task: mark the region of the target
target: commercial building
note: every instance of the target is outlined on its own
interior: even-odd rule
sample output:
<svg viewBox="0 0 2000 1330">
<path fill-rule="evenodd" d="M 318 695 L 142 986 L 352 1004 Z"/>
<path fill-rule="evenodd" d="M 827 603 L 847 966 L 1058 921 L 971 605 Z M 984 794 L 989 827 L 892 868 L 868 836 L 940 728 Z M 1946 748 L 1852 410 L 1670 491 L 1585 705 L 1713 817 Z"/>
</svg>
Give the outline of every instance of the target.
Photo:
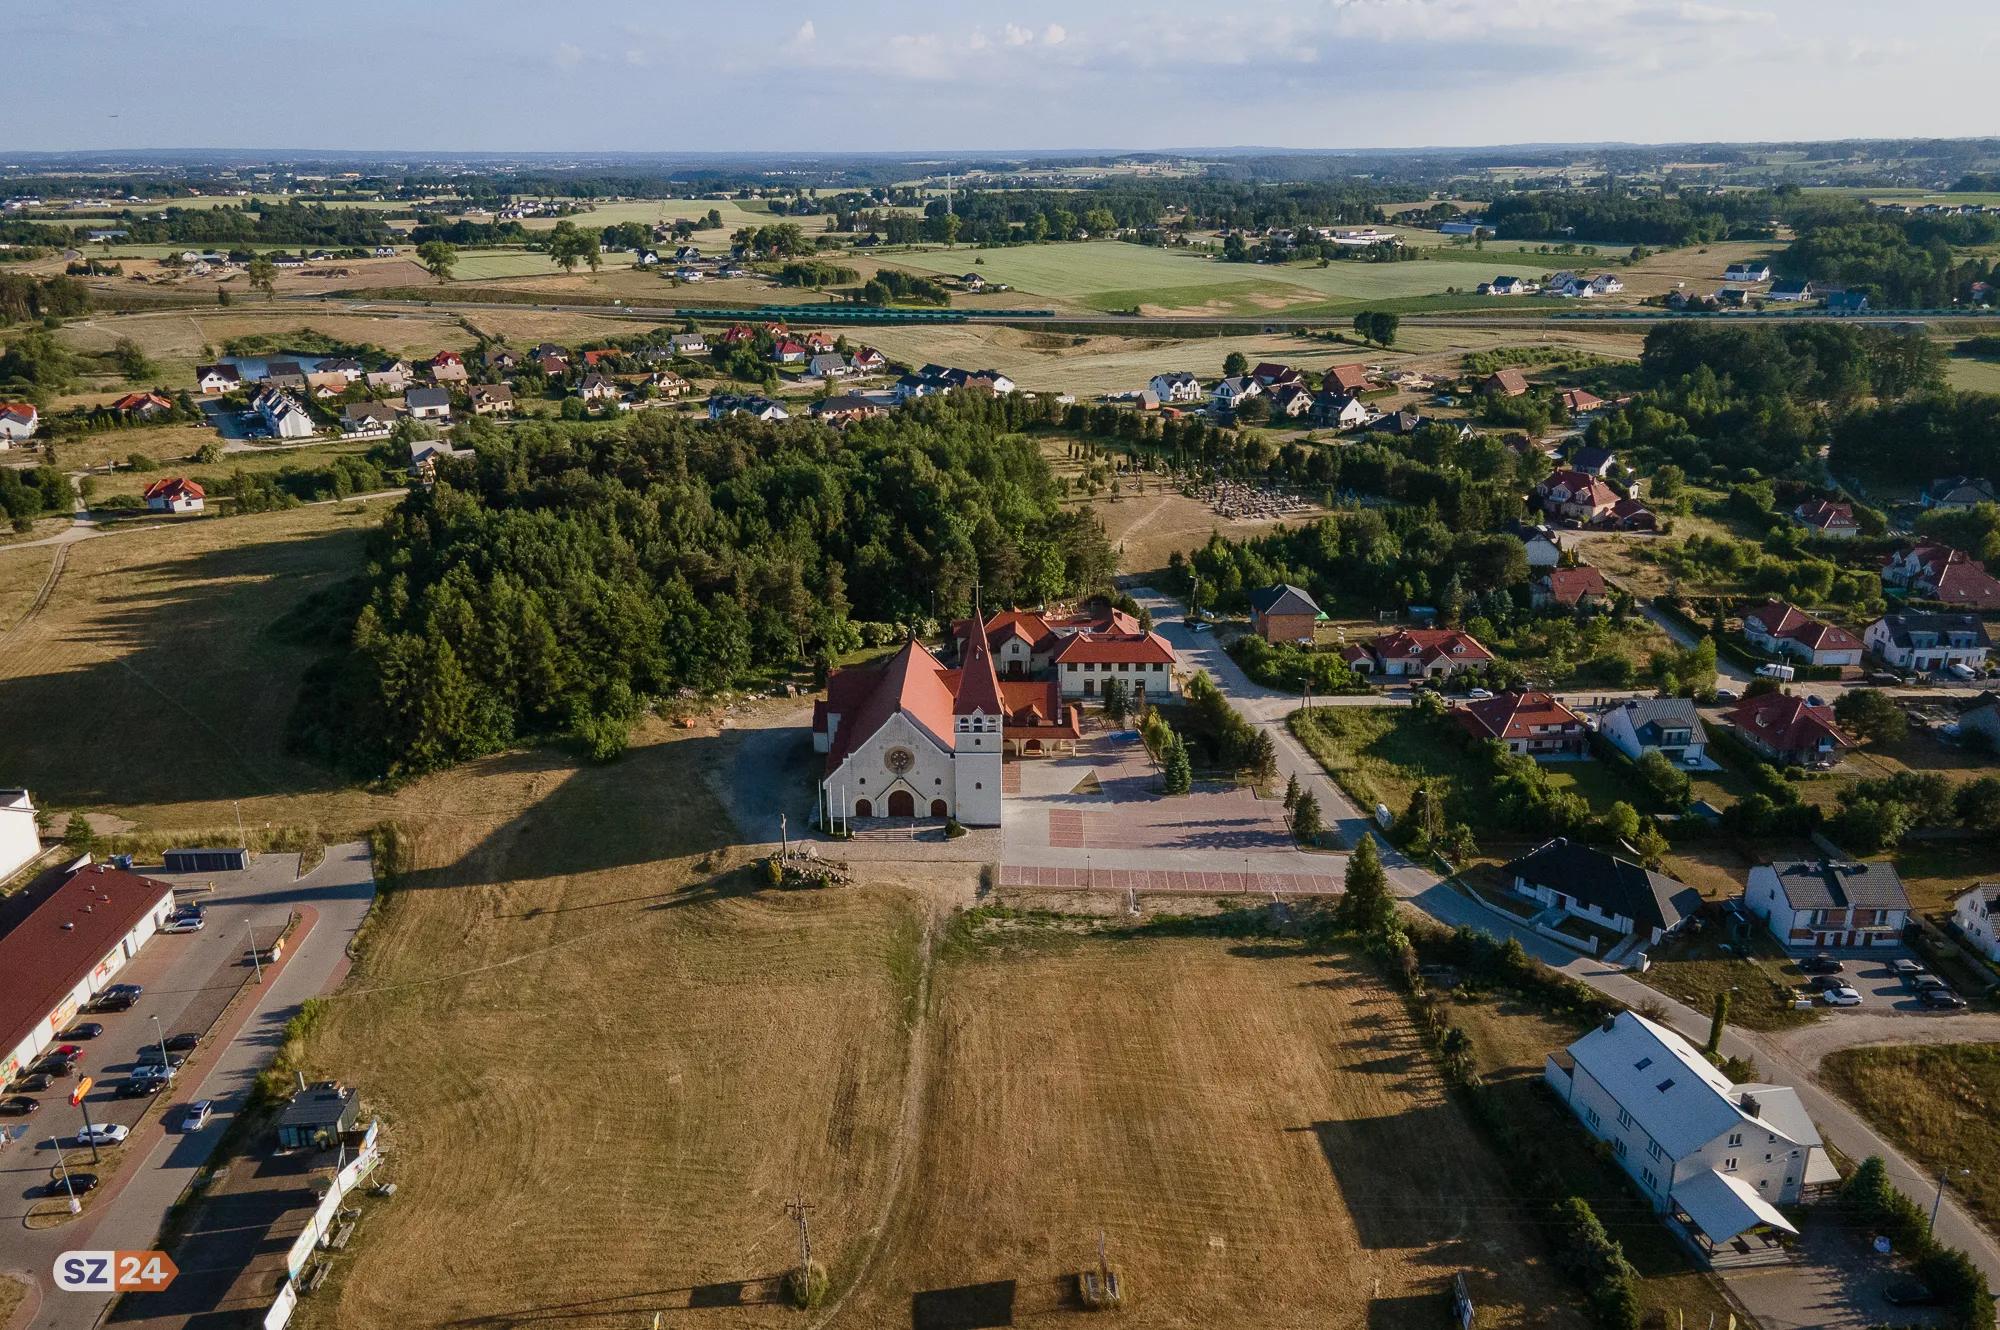
<svg viewBox="0 0 2000 1330">
<path fill-rule="evenodd" d="M 35 809 L 29 792 L 26 788 L 0 789 L 0 882 L 5 880 L 40 853 L 39 837 Z"/>
<path fill-rule="evenodd" d="M 89 864 L 72 873 L 52 887 L 19 893 L 0 904 L 0 1051 L 0 1082 L 13 1077 L 36 1058 L 94 995 L 106 987 L 153 933 L 170 917 L 174 903 L 171 885 L 102 864 Z"/>
<path fill-rule="evenodd" d="M 314 1082 L 296 1095 L 280 1117 L 277 1134 L 278 1144 L 282 1149 L 332 1148 L 344 1134 L 355 1131 L 359 1123 L 361 1108 L 358 1092 L 337 1082 Z"/>
</svg>

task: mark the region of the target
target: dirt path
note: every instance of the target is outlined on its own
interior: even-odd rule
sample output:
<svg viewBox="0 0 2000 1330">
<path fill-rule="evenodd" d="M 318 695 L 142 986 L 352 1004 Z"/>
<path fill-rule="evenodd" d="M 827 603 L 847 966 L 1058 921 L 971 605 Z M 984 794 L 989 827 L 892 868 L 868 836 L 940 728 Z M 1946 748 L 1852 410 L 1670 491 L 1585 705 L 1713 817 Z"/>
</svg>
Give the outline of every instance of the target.
<svg viewBox="0 0 2000 1330">
<path fill-rule="evenodd" d="M 4 632 L 0 632 L 0 647 L 4 647 L 35 622 L 50 599 L 65 569 L 69 546 L 65 544 L 57 547 L 50 569 L 41 586 L 34 602 L 18 623 Z"/>
</svg>

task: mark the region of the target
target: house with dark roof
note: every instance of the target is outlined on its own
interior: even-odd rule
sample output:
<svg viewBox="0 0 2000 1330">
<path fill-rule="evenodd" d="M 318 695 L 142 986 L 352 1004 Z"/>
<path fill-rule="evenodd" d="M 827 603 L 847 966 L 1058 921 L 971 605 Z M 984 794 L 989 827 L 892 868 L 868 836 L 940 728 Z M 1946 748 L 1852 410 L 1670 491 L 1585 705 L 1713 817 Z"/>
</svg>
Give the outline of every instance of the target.
<svg viewBox="0 0 2000 1330">
<path fill-rule="evenodd" d="M 1859 666 L 1864 648 L 1863 641 L 1844 629 L 1821 621 L 1785 602 L 1773 600 L 1746 610 L 1743 615 L 1743 634 L 1751 644 L 1768 653 L 1794 656 L 1814 666 Z"/>
<path fill-rule="evenodd" d="M 1595 446 L 1581 446 L 1571 452 L 1568 459 L 1568 469 L 1587 475 L 1600 478 L 1606 477 L 1616 464 L 1616 455 L 1613 450 Z"/>
<path fill-rule="evenodd" d="M 1706 736 L 1693 701 L 1685 698 L 1633 698 L 1604 714 L 1598 730 L 1610 744 L 1636 760 L 1651 750 L 1659 752 L 1677 764 L 1698 765 L 1703 755 Z"/>
<path fill-rule="evenodd" d="M 1864 948 L 1898 945 L 1909 916 L 1910 901 L 1899 873 L 1890 862 L 1794 861 L 1760 865 L 1750 870 L 1743 899 L 1750 913 L 1764 920 L 1779 944 L 1795 949 Z"/>
<path fill-rule="evenodd" d="M 1844 750 L 1855 747 L 1854 741 L 1837 726 L 1830 707 L 1814 705 L 1807 699 L 1774 692 L 1745 700 L 1724 715 L 1735 734 L 1755 751 L 1783 764 L 1813 767 L 1830 767 L 1839 761 Z"/>
<path fill-rule="evenodd" d="M 1302 379 L 1299 371 L 1283 364 L 1274 362 L 1261 362 L 1251 370 L 1249 377 L 1265 390 L 1270 391 L 1282 386 L 1301 383 Z"/>
<path fill-rule="evenodd" d="M 1851 504 L 1817 500 L 1798 505 L 1791 514 L 1793 520 L 1823 538 L 1850 539 L 1860 534 L 1860 528 Z"/>
<path fill-rule="evenodd" d="M 1313 398 L 1310 410 L 1310 421 L 1316 426 L 1344 430 L 1367 424 L 1372 413 L 1357 395 L 1324 390 Z"/>
<path fill-rule="evenodd" d="M 1556 566 L 1531 582 L 1531 603 L 1537 609 L 1553 604 L 1575 609 L 1590 609 L 1602 607 L 1608 599 L 1608 589 L 1600 572 L 1594 568 L 1582 567 L 1564 568 Z"/>
<path fill-rule="evenodd" d="M 1326 617 L 1309 594 L 1302 589 L 1286 583 L 1249 593 L 1248 599 L 1252 615 L 1253 630 L 1270 642 L 1311 643 L 1315 638 L 1317 622 Z"/>
<path fill-rule="evenodd" d="M 1868 625 L 1862 637 L 1867 647 L 1892 666 L 1927 673 L 1959 666 L 1983 672 L 1992 645 L 1984 622 L 1976 614 L 1907 611 L 1888 615 Z"/>
<path fill-rule="evenodd" d="M 1946 511 L 1966 511 L 1981 503 L 1992 503 L 2000 500 L 1991 481 L 1984 478 L 1975 478 L 1960 475 L 1935 479 L 1920 497 L 1920 505 L 1927 509 L 1934 508 Z"/>
<path fill-rule="evenodd" d="M 1452 716 L 1472 737 L 1500 741 L 1510 753 L 1538 758 L 1566 754 L 1583 753 L 1587 730 L 1582 718 L 1547 692 L 1509 690 L 1492 697 L 1452 708 Z"/>
<path fill-rule="evenodd" d="M 1583 843 L 1556 838 L 1504 866 L 1501 871 L 1517 893 L 1623 935 L 1637 935 L 1644 943 L 1656 944 L 1679 929 L 1702 906 L 1699 890 Z"/>
</svg>

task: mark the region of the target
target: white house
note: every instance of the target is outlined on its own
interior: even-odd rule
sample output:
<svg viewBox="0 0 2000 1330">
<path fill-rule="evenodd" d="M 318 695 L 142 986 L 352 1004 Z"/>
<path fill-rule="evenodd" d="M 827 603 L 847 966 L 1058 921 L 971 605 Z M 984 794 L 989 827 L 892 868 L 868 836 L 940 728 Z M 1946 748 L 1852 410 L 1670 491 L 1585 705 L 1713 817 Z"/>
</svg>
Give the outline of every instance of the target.
<svg viewBox="0 0 2000 1330">
<path fill-rule="evenodd" d="M 1596 294 L 1601 295 L 1618 293 L 1623 291 L 1624 287 L 1623 281 L 1611 273 L 1602 273 L 1591 279 L 1590 288 Z"/>
<path fill-rule="evenodd" d="M 199 390 L 204 394 L 209 395 L 230 392 L 241 386 L 242 378 L 238 367 L 232 364 L 217 364 L 196 367 Z"/>
<path fill-rule="evenodd" d="M 36 809 L 26 788 L 0 789 L 0 883 L 41 853 L 36 819 Z"/>
<path fill-rule="evenodd" d="M 1771 277 L 1771 270 L 1767 263 L 1758 261 L 1733 263 L 1727 266 L 1723 275 L 1724 282 L 1759 284 L 1769 281 Z"/>
<path fill-rule="evenodd" d="M 808 372 L 811 376 L 825 380 L 850 377 L 854 372 L 847 360 L 838 354 L 830 353 L 813 356 L 809 363 Z"/>
<path fill-rule="evenodd" d="M 449 420 L 451 416 L 451 395 L 448 389 L 441 387 L 425 387 L 408 389 L 404 398 L 404 405 L 410 416 L 417 419 Z"/>
<path fill-rule="evenodd" d="M 399 360 L 378 371 L 368 372 L 365 376 L 366 383 L 371 388 L 393 393 L 403 393 L 414 375 L 413 367 L 406 361 Z"/>
<path fill-rule="evenodd" d="M 178 514 L 203 511 L 205 506 L 205 491 L 199 483 L 179 477 L 169 477 L 154 481 L 145 487 L 142 496 L 150 511 Z"/>
<path fill-rule="evenodd" d="M 1538 526 L 1521 533 L 1528 564 L 1531 569 L 1546 569 L 1555 567 L 1561 562 L 1562 548 L 1553 530 L 1547 527 Z"/>
<path fill-rule="evenodd" d="M 1861 663 L 1865 643 L 1846 630 L 1814 618 L 1786 602 L 1773 600 L 1747 610 L 1743 614 L 1743 635 L 1754 645 L 1771 654 L 1792 655 L 1814 666 L 1853 666 Z"/>
<path fill-rule="evenodd" d="M 1245 400 L 1259 394 L 1262 390 L 1254 379 L 1246 377 L 1233 377 L 1219 381 L 1211 394 L 1211 404 L 1216 410 L 1233 411 Z"/>
<path fill-rule="evenodd" d="M 1600 723 L 1600 733 L 1622 752 L 1636 760 L 1648 751 L 1658 751 L 1677 764 L 1689 763 L 1698 764 L 1704 752 L 1705 733 L 1692 700 L 1649 698 L 1631 700 L 1605 714 Z"/>
<path fill-rule="evenodd" d="M 1642 942 L 1653 945 L 1680 928 L 1703 903 L 1698 889 L 1581 843 L 1558 837 L 1504 866 L 1502 871 L 1516 893 L 1627 937 L 1637 934 Z"/>
<path fill-rule="evenodd" d="M 1744 898 L 1748 911 L 1765 921 L 1774 937 L 1786 947 L 1807 949 L 1896 946 L 1909 916 L 1910 901 L 1893 864 L 1870 862 L 1792 861 L 1756 866 L 1749 873 Z"/>
<path fill-rule="evenodd" d="M 253 407 L 272 436 L 278 438 L 309 438 L 317 431 L 308 410 L 296 400 L 280 389 L 266 387 L 254 400 Z"/>
<path fill-rule="evenodd" d="M 1186 371 L 1157 374 L 1150 380 L 1149 388 L 1163 404 L 1175 404 L 1199 401 L 1203 395 L 1203 389 L 1199 380 L 1193 373 Z"/>
<path fill-rule="evenodd" d="M 1797 1231 L 1776 1207 L 1801 1201 L 1807 1188 L 1838 1181 L 1839 1175 L 1795 1090 L 1778 1084 L 1734 1084 L 1684 1039 L 1665 1027 L 1627 1010 L 1611 1018 L 1546 1061 L 1544 1078 L 1591 1134 L 1608 1143 L 1618 1164 L 1634 1179 L 1655 1210 L 1700 1251 L 1711 1257 L 1747 1233 L 1737 1251 L 1757 1251 L 1775 1262 L 1785 1258 L 1765 1230 Z"/>
<path fill-rule="evenodd" d="M 2000 901 L 2000 884 L 1980 883 L 1960 896 L 1954 904 L 1953 920 L 1962 940 L 1983 955 L 1990 962 L 2000 962 L 2000 928 L 1996 928 L 1994 917 L 2000 910 L 1995 904 Z M 4 853 L 0 851 L 0 865 L 4 865 Z M 0 800 L 4 800 L 6 792 L 0 790 Z"/>
<path fill-rule="evenodd" d="M 0 406 L 0 449 L 9 446 L 14 442 L 32 437 L 38 428 L 39 420 L 37 407 L 31 403 L 11 403 Z"/>
<path fill-rule="evenodd" d="M 1311 412 L 1313 424 L 1343 430 L 1357 427 L 1366 423 L 1372 418 L 1372 413 L 1357 395 L 1327 391 L 1323 391 L 1312 399 Z"/>
<path fill-rule="evenodd" d="M 1863 642 L 1892 667 L 1928 672 L 1959 666 L 1983 671 L 1992 645 L 1984 623 L 1977 615 L 1945 612 L 1901 612 L 1881 618 L 1864 628 Z"/>
</svg>

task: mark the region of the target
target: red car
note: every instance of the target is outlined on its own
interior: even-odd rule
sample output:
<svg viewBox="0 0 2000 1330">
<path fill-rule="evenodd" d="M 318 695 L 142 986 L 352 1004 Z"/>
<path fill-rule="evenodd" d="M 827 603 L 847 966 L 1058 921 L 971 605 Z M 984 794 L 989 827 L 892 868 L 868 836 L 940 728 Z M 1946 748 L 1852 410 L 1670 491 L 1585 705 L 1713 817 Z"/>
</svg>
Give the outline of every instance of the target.
<svg viewBox="0 0 2000 1330">
<path fill-rule="evenodd" d="M 80 1056 L 82 1051 L 81 1046 L 73 1043 L 66 1043 L 45 1050 L 43 1057 L 54 1059 L 73 1060 Z"/>
</svg>

